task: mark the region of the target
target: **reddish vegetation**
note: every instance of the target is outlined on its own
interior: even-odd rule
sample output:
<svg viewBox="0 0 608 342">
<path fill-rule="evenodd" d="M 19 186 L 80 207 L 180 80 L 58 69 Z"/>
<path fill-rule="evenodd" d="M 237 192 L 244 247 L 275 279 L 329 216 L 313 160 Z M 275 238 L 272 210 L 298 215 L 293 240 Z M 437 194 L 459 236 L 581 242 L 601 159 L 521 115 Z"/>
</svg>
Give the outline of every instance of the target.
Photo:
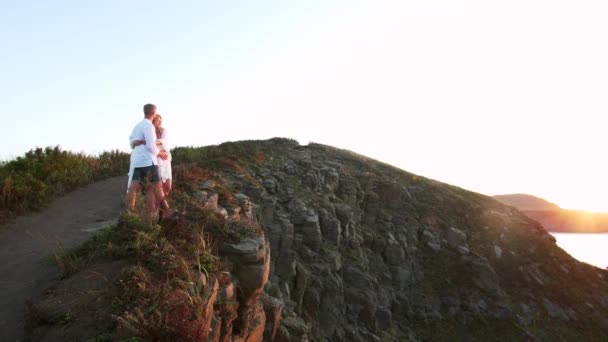
<svg viewBox="0 0 608 342">
<path fill-rule="evenodd" d="M 266 155 L 262 152 L 260 152 L 256 155 L 255 160 L 257 164 L 261 164 L 265 162 L 267 159 Z"/>
<path fill-rule="evenodd" d="M 182 183 L 186 184 L 194 182 L 203 182 L 212 179 L 218 181 L 213 171 L 209 168 L 193 165 L 174 165 L 173 170 L 174 178 L 179 179 Z"/>
</svg>

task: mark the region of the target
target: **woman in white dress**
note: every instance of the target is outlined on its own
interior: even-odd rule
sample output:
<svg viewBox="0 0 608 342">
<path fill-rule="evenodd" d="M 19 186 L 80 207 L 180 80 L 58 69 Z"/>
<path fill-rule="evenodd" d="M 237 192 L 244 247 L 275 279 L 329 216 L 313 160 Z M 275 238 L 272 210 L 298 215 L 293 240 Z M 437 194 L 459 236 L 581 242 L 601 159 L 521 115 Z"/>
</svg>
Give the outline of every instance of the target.
<svg viewBox="0 0 608 342">
<path fill-rule="evenodd" d="M 156 143 L 159 149 L 166 152 L 168 158 L 164 159 L 158 158 L 158 167 L 159 177 L 160 177 L 165 198 L 168 197 L 171 190 L 172 182 L 172 174 L 171 161 L 170 146 L 168 138 L 168 134 L 167 129 L 162 127 L 162 119 L 161 115 L 157 114 L 153 121 L 156 131 L 157 138 Z"/>
</svg>

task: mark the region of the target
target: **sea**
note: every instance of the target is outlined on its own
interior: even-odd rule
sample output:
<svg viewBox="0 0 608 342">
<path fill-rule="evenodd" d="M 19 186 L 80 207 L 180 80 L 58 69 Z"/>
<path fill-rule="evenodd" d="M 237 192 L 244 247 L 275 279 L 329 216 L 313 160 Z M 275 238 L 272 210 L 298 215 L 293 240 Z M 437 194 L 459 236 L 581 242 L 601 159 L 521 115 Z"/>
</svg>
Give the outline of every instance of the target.
<svg viewBox="0 0 608 342">
<path fill-rule="evenodd" d="M 557 245 L 563 249 L 573 257 L 578 260 L 598 267 L 604 269 L 608 268 L 608 233 L 551 233 L 556 239 Z"/>
</svg>

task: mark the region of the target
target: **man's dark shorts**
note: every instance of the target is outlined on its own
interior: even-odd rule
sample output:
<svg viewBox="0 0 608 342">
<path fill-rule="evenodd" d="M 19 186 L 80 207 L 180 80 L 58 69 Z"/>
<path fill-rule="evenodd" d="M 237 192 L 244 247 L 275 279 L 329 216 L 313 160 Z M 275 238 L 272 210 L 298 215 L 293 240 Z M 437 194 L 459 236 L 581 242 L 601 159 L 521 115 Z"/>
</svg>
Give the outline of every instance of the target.
<svg viewBox="0 0 608 342">
<path fill-rule="evenodd" d="M 137 181 L 141 184 L 146 184 L 146 182 L 156 183 L 160 180 L 158 172 L 158 168 L 157 165 L 150 165 L 152 166 L 144 167 L 134 168 L 133 176 L 132 177 L 132 181 Z"/>
</svg>

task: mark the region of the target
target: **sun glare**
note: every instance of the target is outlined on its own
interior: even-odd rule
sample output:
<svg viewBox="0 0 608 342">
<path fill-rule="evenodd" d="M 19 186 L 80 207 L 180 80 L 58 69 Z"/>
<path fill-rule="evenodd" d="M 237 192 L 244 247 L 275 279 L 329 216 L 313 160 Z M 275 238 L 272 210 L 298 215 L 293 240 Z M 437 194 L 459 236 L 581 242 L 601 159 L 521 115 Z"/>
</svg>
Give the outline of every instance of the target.
<svg viewBox="0 0 608 342">
<path fill-rule="evenodd" d="M 563 209 L 582 211 L 590 213 L 597 213 L 599 212 L 608 213 L 608 202 L 605 198 L 603 199 L 597 198 L 597 199 L 591 196 L 583 199 L 579 198 L 568 199 L 561 201 L 556 201 L 557 204 Z"/>
</svg>

